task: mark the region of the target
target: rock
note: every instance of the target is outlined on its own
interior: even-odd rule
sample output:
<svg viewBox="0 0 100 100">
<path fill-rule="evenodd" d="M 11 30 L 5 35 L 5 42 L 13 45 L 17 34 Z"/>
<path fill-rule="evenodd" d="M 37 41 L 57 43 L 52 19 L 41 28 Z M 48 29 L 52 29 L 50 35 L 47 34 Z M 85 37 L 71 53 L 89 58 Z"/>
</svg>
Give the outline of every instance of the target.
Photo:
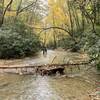
<svg viewBox="0 0 100 100">
<path fill-rule="evenodd" d="M 96 91 L 96 92 L 89 94 L 90 99 L 93 100 L 100 100 L 100 93 L 99 95 L 100 91 Z"/>
</svg>

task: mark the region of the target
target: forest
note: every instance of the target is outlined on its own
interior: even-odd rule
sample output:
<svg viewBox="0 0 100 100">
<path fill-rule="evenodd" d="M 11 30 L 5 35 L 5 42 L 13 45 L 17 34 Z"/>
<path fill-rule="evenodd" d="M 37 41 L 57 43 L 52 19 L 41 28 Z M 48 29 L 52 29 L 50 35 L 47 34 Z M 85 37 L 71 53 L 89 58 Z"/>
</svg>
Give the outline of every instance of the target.
<svg viewBox="0 0 100 100">
<path fill-rule="evenodd" d="M 98 0 L 66 0 L 50 0 L 46 1 L 36 0 L 27 0 L 29 1 L 23 0 L 1 0 L 0 3 L 0 24 L 1 30 L 0 35 L 0 48 L 1 46 L 0 54 L 0 58 L 5 57 L 3 58 L 9 57 L 9 55 L 13 57 L 13 54 L 17 54 L 14 56 L 22 56 L 27 55 L 28 51 L 33 52 L 38 51 L 36 50 L 41 48 L 38 48 L 44 45 L 50 48 L 54 49 L 58 47 L 61 47 L 67 50 L 68 49 L 72 49 L 72 51 L 76 51 L 80 49 L 85 49 L 91 53 L 89 54 L 94 54 L 91 56 L 99 56 L 99 37 L 100 27 L 99 29 L 100 21 L 100 5 Z M 31 34 L 35 38 L 37 39 L 32 39 Z M 4 54 L 5 51 L 7 51 L 7 54 Z M 22 39 L 27 39 L 26 38 L 30 40 L 24 40 Z M 90 46 L 89 50 L 86 49 Z M 39 44 L 36 47 L 35 44 Z M 8 39 L 11 38 L 11 41 Z M 22 50 L 23 48 L 26 50 Z M 7 36 L 4 35 L 8 34 L 7 35 Z M 12 44 L 12 45 L 9 44 L 13 43 Z M 34 50 L 31 49 L 35 48 L 34 49 Z"/>
<path fill-rule="evenodd" d="M 80 70 L 82 69 L 77 66 L 85 65 L 90 67 L 87 67 L 87 71 L 88 70 L 94 67 L 96 72 L 96 76 L 100 74 L 100 1 L 98 0 L 0 0 L 0 69 L 1 71 L 4 66 L 7 66 L 3 69 L 9 68 L 10 65 L 15 66 L 19 64 L 18 69 L 20 65 L 16 60 L 21 60 L 20 62 L 25 64 L 20 66 L 24 66 L 23 68 L 26 66 L 32 66 L 29 68 L 33 68 L 35 65 L 30 63 L 25 59 L 31 59 L 31 61 L 36 63 L 38 67 L 43 66 L 47 67 L 42 69 L 37 69 L 42 76 L 49 74 L 52 76 L 51 74 L 62 74 L 65 69 L 65 66 L 70 66 L 70 65 L 78 67 L 79 71 Z M 34 99 L 35 100 L 67 100 L 66 98 L 61 99 L 57 99 L 57 97 L 49 99 Z M 22 98 L 16 99 L 10 98 L 12 99 L 5 99 L 8 100 L 32 100 L 32 99 L 28 99 L 23 97 Z M 98 99 L 77 99 L 73 98 L 75 99 L 67 99 L 70 100 L 100 100 L 100 98 Z M 87 61 L 88 62 L 81 62 L 82 57 Z M 50 60 L 51 63 L 49 65 L 47 62 L 48 59 L 52 59 L 52 61 Z M 52 69 L 51 66 L 61 66 L 56 68 Z M 81 58 L 80 59 L 75 58 L 78 54 Z M 41 53 L 43 54 L 44 58 L 41 58 Z M 45 59 L 42 63 L 41 59 Z M 85 58 L 84 58 L 85 56 L 86 55 L 89 57 Z M 71 73 L 73 68 L 74 67 L 71 67 Z M 50 70 L 49 72 L 48 70 L 48 65 Z M 0 100 L 6 100 L 1 98 L 0 98 Z M 78 60 L 75 64 L 74 61 Z M 99 79 L 97 77 L 96 80 L 100 79 L 99 75 Z M 38 61 L 36 59 L 40 57 Z M 28 63 L 30 65 L 24 65 Z M 16 67 L 12 67 L 16 69 L 18 68 Z M 74 59 L 74 60 L 69 61 L 71 60 L 69 59 Z M 100 88 L 99 90 L 99 95 L 100 93 Z M 63 60 L 63 65 L 62 62 L 62 58 Z M 87 64 L 91 64 L 92 65 L 87 65 Z M 100 84 L 100 80 L 99 82 L 99 86 Z M 2 97 L 1 94 L 0 97 Z M 57 63 L 56 61 L 57 58 Z M 1 75 L 0 78 L 1 80 Z"/>
</svg>

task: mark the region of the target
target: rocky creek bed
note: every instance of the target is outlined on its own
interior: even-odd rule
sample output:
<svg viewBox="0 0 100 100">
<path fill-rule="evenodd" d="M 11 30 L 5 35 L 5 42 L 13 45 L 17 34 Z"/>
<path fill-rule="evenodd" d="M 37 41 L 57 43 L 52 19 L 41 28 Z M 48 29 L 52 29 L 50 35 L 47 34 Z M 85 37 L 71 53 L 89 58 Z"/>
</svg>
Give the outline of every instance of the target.
<svg viewBox="0 0 100 100">
<path fill-rule="evenodd" d="M 65 73 L 65 75 L 61 76 L 60 75 L 50 76 L 31 75 L 21 75 L 11 74 L 12 71 L 13 73 L 13 70 L 8 70 L 10 71 L 10 74 L 6 73 L 1 73 L 0 76 L 0 100 L 100 100 L 99 96 L 100 92 L 99 88 L 100 86 L 100 82 L 99 84 L 100 79 L 100 75 L 99 75 L 94 67 L 83 65 L 81 65 L 79 70 L 75 67 L 71 73 L 70 68 L 66 68 Z M 45 64 L 52 63 L 61 63 L 59 64 L 65 63 L 69 61 L 73 62 L 86 61 L 88 60 L 88 58 L 86 54 L 72 53 L 63 51 L 55 51 L 49 50 L 47 55 L 45 58 L 42 54 L 42 52 L 39 53 L 36 57 L 28 58 L 13 60 L 0 60 L 0 66 L 5 66 L 5 65 L 9 67 L 12 66 L 18 66 L 30 64 L 30 65 L 34 64 L 35 65 Z M 7 70 L 4 72 L 8 72 Z M 56 57 L 55 59 L 53 58 Z M 86 70 L 87 69 L 89 70 Z"/>
</svg>

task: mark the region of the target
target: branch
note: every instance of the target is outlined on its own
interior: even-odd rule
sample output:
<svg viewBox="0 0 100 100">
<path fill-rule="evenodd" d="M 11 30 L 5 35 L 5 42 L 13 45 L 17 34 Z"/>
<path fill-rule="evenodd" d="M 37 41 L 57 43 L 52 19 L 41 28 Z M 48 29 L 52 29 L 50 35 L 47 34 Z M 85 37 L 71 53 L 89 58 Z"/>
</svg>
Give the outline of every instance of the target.
<svg viewBox="0 0 100 100">
<path fill-rule="evenodd" d="M 33 27 L 31 28 L 37 29 L 41 29 L 42 31 L 41 32 L 45 31 L 46 30 L 53 29 L 57 29 L 65 31 L 67 33 L 72 37 L 72 34 L 67 30 L 61 27 L 56 27 L 58 26 L 52 27 L 54 26 L 45 28 L 39 27 L 41 28 L 37 27 Z"/>
<path fill-rule="evenodd" d="M 22 12 L 27 9 L 34 4 L 37 4 L 35 3 L 39 0 L 35 0 L 37 1 L 33 2 L 27 6 L 23 8 L 18 11 L 18 14 Z"/>
<path fill-rule="evenodd" d="M 11 4 L 12 4 L 13 0 L 11 0 L 6 7 L 4 11 L 3 16 L 4 16 L 7 10 Z"/>
<path fill-rule="evenodd" d="M 39 34 L 43 32 L 44 31 L 51 29 L 57 29 L 62 30 L 69 34 L 69 35 L 74 42 L 77 42 L 75 38 L 74 38 L 72 33 L 69 31 L 61 27 L 55 26 L 56 27 L 51 26 L 53 27 L 42 28 L 38 28 L 34 27 L 31 28 L 38 29 L 42 29 L 39 33 Z"/>
<path fill-rule="evenodd" d="M 11 4 L 12 4 L 13 0 L 10 0 L 10 1 L 6 7 L 3 13 L 2 22 L 3 25 L 4 17 L 5 15 L 7 10 Z"/>
</svg>

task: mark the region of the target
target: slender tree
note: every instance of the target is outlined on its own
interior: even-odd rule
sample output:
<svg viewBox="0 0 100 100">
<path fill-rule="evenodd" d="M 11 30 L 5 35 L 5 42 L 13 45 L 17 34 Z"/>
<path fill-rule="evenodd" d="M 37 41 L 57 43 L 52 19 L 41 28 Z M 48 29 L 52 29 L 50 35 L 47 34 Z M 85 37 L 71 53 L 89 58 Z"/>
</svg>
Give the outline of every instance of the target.
<svg viewBox="0 0 100 100">
<path fill-rule="evenodd" d="M 2 25 L 2 20 L 3 14 L 4 4 L 4 0 L 0 0 L 0 28 Z"/>
<path fill-rule="evenodd" d="M 0 13 L 1 11 L 0 16 L 1 16 L 0 19 L 0 28 L 2 26 L 4 22 L 4 18 L 7 10 L 8 10 L 11 5 L 13 1 L 14 0 L 10 0 L 6 7 L 5 8 L 4 10 L 4 0 L 1 0 L 1 9 Z"/>
</svg>

